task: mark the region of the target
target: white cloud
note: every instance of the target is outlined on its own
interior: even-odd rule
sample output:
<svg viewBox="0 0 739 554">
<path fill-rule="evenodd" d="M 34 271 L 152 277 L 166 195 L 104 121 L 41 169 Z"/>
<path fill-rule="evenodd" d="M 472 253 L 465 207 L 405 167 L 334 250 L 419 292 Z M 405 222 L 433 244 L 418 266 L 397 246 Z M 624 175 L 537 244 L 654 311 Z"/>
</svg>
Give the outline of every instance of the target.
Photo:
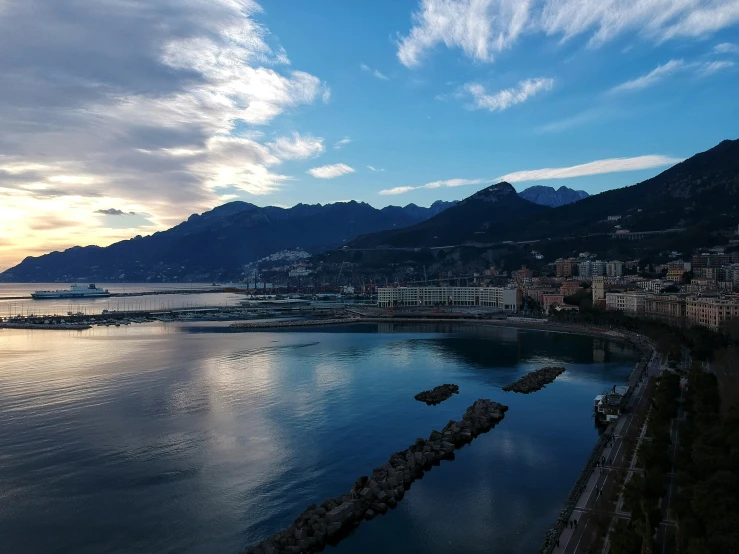
<svg viewBox="0 0 739 554">
<path fill-rule="evenodd" d="M 379 191 L 379 195 L 393 195 L 400 194 L 421 188 L 423 187 L 404 186 L 396 187 L 391 189 L 387 189 Z"/>
<path fill-rule="evenodd" d="M 338 141 L 334 144 L 334 149 L 340 149 L 354 141 L 349 137 L 344 137 L 344 138 Z"/>
<path fill-rule="evenodd" d="M 652 86 L 660 82 L 666 78 L 680 72 L 689 71 L 694 71 L 696 75 L 704 77 L 719 71 L 733 66 L 735 62 L 729 61 L 697 62 L 686 63 L 682 58 L 677 60 L 672 60 L 662 65 L 660 65 L 649 73 L 635 79 L 623 83 L 611 89 L 610 92 L 615 93 L 638 90 Z"/>
<path fill-rule="evenodd" d="M 662 155 L 646 155 L 632 158 L 615 158 L 600 160 L 574 166 L 559 168 L 547 168 L 535 170 L 528 170 L 520 171 L 501 176 L 498 180 L 512 183 L 517 182 L 556 179 L 568 178 L 640 170 L 673 165 L 684 160 L 680 158 L 675 158 Z"/>
<path fill-rule="evenodd" d="M 675 60 L 673 59 L 662 65 L 657 66 L 655 69 L 644 75 L 633 80 L 628 81 L 612 88 L 611 91 L 615 93 L 642 89 L 654 85 L 668 76 L 682 70 L 686 67 L 685 61 L 681 59 Z"/>
<path fill-rule="evenodd" d="M 494 179 L 453 179 L 431 182 L 421 186 L 406 186 L 383 190 L 378 193 L 384 195 L 402 194 L 414 190 L 485 184 L 504 181 L 511 183 L 544 180 L 569 178 L 648 169 L 676 164 L 684 160 L 680 158 L 675 158 L 662 155 L 647 155 L 631 158 L 611 158 L 563 168 L 548 168 L 533 170 L 525 170 L 507 174 Z"/>
<path fill-rule="evenodd" d="M 377 168 L 373 166 L 369 165 L 365 166 L 372 171 L 375 172 L 384 172 L 385 170 L 381 168 Z"/>
<path fill-rule="evenodd" d="M 705 63 L 700 65 L 699 73 L 704 76 L 710 75 L 718 71 L 732 67 L 735 65 L 733 61 L 714 61 Z"/>
<path fill-rule="evenodd" d="M 731 43 L 722 43 L 714 46 L 714 52 L 721 54 L 739 54 L 739 45 Z"/>
<path fill-rule="evenodd" d="M 280 137 L 273 142 L 268 144 L 274 155 L 283 160 L 312 158 L 321 154 L 324 150 L 323 139 L 309 136 L 304 137 L 297 133 L 293 133 L 292 137 Z"/>
<path fill-rule="evenodd" d="M 421 64 L 426 54 L 438 45 L 461 49 L 467 57 L 479 62 L 492 62 L 495 54 L 509 48 L 525 34 L 543 33 L 566 40 L 579 35 L 589 36 L 589 46 L 598 46 L 625 34 L 636 35 L 656 43 L 680 37 L 702 38 L 722 29 L 729 28 L 739 22 L 739 0 L 489 0 L 419 0 L 418 8 L 412 15 L 413 26 L 408 34 L 400 39 L 397 54 L 400 61 L 407 67 L 415 67 Z"/>
<path fill-rule="evenodd" d="M 502 90 L 491 94 L 487 94 L 484 87 L 480 84 L 476 83 L 469 83 L 465 84 L 462 90 L 472 96 L 474 102 L 472 106 L 473 109 L 486 109 L 490 111 L 503 111 L 514 105 L 521 103 L 541 91 L 549 91 L 553 86 L 555 80 L 546 78 L 537 78 L 535 79 L 528 79 L 520 82 L 514 87 Z"/>
<path fill-rule="evenodd" d="M 511 46 L 523 31 L 529 19 L 531 0 L 421 0 L 419 8 L 412 16 L 414 25 L 409 35 L 401 39 L 397 54 L 401 63 L 408 67 L 414 67 L 420 65 L 425 52 L 442 43 L 449 47 L 461 48 L 467 56 L 478 61 L 488 62 L 493 60 L 493 55 Z"/>
<path fill-rule="evenodd" d="M 444 188 L 452 188 L 461 186 L 478 185 L 490 182 L 490 179 L 462 179 L 458 178 L 456 179 L 442 180 L 430 182 L 424 185 L 415 187 L 409 186 L 403 186 L 390 189 L 381 190 L 378 194 L 385 195 L 391 195 L 400 194 L 414 190 Z"/>
<path fill-rule="evenodd" d="M 0 245 L 0 265 L 12 265 L 31 252 L 88 243 L 92 236 L 99 245 L 123 238 L 122 231 L 101 228 L 107 218 L 93 217 L 94 211 L 120 205 L 148 217 L 140 232 L 153 231 L 172 226 L 191 213 L 210 209 L 238 190 L 253 194 L 272 192 L 291 177 L 274 170 L 285 160 L 315 156 L 324 150 L 322 139 L 296 133 L 267 143 L 254 127 L 267 125 L 284 112 L 331 98 L 329 87 L 317 77 L 289 66 L 289 59 L 270 32 L 255 20 L 262 8 L 252 0 L 160 0 L 150 3 L 97 0 L 95 10 L 76 0 L 24 0 L 1 12 L 0 31 L 5 49 L 18 55 L 0 57 L 0 118 L 3 130 L 0 136 L 0 212 L 0 236 L 12 238 L 12 249 Z M 41 217 L 50 218 L 62 212 L 77 223 L 56 231 L 31 223 Z M 12 207 L 14 218 L 6 213 Z"/>
<path fill-rule="evenodd" d="M 381 80 L 389 80 L 389 78 L 378 70 L 373 69 L 365 64 L 363 63 L 359 65 L 362 70 L 371 74 L 375 77 Z"/>
<path fill-rule="evenodd" d="M 342 163 L 337 164 L 332 164 L 314 168 L 312 168 L 306 172 L 316 178 L 325 179 L 330 179 L 355 172 L 355 170 L 351 167 Z"/>
</svg>

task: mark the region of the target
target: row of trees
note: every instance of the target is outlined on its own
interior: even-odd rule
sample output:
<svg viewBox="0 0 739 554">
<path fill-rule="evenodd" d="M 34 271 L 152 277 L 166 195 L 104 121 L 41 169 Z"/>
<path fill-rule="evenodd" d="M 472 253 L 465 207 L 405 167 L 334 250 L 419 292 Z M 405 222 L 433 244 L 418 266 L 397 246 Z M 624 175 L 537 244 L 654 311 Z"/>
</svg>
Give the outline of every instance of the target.
<svg viewBox="0 0 739 554">
<path fill-rule="evenodd" d="M 721 416 L 718 384 L 715 376 L 695 367 L 689 375 L 689 384 L 685 408 L 688 416 L 681 429 L 681 448 L 678 455 L 678 466 L 679 490 L 676 507 L 678 523 L 678 552 L 688 554 L 722 554 L 739 551 L 739 406 L 734 406 L 725 416 Z"/>
<path fill-rule="evenodd" d="M 597 327 L 618 328 L 639 333 L 648 337 L 655 341 L 658 351 L 674 360 L 681 359 L 683 346 L 689 349 L 693 358 L 702 361 L 712 360 L 715 352 L 731 345 L 739 336 L 734 337 L 733 333 L 716 333 L 707 328 L 699 326 L 694 326 L 687 328 L 673 326 L 661 321 L 629 316 L 620 311 L 592 308 L 578 311 L 569 311 L 553 312 L 550 317 L 555 321 L 566 323 L 573 323 Z"/>
<path fill-rule="evenodd" d="M 652 404 L 647 421 L 646 439 L 642 441 L 637 452 L 638 466 L 643 469 L 642 473 L 634 473 L 626 483 L 623 491 L 624 509 L 631 513 L 631 518 L 627 520 L 620 519 L 611 535 L 611 553 L 616 554 L 636 554 L 653 551 L 653 536 L 657 527 L 662 520 L 659 502 L 666 492 L 666 480 L 665 475 L 671 471 L 672 462 L 669 455 L 670 443 L 670 428 L 672 420 L 677 414 L 680 385 L 680 376 L 666 372 L 660 379 L 659 384 L 652 399 Z"/>
</svg>

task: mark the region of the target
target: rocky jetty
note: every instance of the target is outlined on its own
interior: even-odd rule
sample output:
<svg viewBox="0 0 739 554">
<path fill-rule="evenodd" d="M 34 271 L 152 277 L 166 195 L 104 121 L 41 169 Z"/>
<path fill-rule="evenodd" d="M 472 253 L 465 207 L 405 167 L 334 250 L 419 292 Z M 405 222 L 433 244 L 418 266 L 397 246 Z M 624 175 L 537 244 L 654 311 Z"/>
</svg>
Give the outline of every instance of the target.
<svg viewBox="0 0 739 554">
<path fill-rule="evenodd" d="M 460 388 L 455 384 L 445 384 L 438 386 L 431 390 L 424 391 L 413 396 L 416 400 L 424 402 L 428 405 L 435 405 L 440 403 L 449 398 L 454 394 L 458 394 Z"/>
<path fill-rule="evenodd" d="M 554 381 L 560 375 L 565 372 L 565 367 L 544 367 L 544 368 L 531 372 L 524 376 L 514 383 L 503 387 L 502 391 L 511 391 L 526 394 L 540 390 L 546 385 Z"/>
<path fill-rule="evenodd" d="M 451 421 L 440 431 L 432 431 L 428 439 L 419 438 L 406 450 L 394 453 L 387 463 L 373 470 L 371 476 L 361 476 L 353 485 L 349 492 L 340 496 L 326 499 L 319 505 L 311 505 L 287 528 L 273 536 L 247 548 L 242 554 L 306 554 L 320 551 L 328 544 L 336 543 L 364 520 L 370 520 L 396 506 L 414 481 L 445 459 L 453 459 L 455 449 L 467 444 L 480 434 L 488 431 L 503 419 L 508 407 L 486 399 L 479 399 L 465 411 L 460 421 Z"/>
</svg>

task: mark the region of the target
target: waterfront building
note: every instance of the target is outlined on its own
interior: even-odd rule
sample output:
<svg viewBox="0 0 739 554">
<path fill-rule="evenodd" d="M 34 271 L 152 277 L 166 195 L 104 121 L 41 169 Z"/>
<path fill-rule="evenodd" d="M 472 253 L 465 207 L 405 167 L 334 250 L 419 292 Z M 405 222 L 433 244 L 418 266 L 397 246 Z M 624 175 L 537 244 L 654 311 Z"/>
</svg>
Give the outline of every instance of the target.
<svg viewBox="0 0 739 554">
<path fill-rule="evenodd" d="M 546 294 L 542 296 L 541 304 L 542 303 L 543 310 L 547 315 L 549 312 L 552 306 L 564 305 L 564 296 L 561 294 Z"/>
<path fill-rule="evenodd" d="M 635 315 L 644 313 L 645 309 L 645 295 L 640 293 L 606 293 L 606 309 L 622 311 L 626 313 Z"/>
<path fill-rule="evenodd" d="M 686 298 L 684 294 L 676 294 L 647 294 L 645 300 L 645 305 L 644 316 L 663 321 L 671 325 L 683 326 L 686 319 Z"/>
<path fill-rule="evenodd" d="M 385 308 L 395 307 L 428 306 L 472 306 L 495 307 L 516 312 L 518 311 L 518 287 L 452 287 L 386 287 L 378 288 L 378 307 Z"/>
<path fill-rule="evenodd" d="M 619 277 L 623 275 L 623 262 L 619 261 L 611 261 L 606 263 L 606 275 L 609 277 Z"/>
<path fill-rule="evenodd" d="M 697 296 L 686 299 L 686 318 L 689 325 L 700 325 L 708 328 L 714 331 L 719 331 L 723 323 L 729 320 L 739 318 L 739 298 L 735 297 L 703 297 Z"/>
</svg>

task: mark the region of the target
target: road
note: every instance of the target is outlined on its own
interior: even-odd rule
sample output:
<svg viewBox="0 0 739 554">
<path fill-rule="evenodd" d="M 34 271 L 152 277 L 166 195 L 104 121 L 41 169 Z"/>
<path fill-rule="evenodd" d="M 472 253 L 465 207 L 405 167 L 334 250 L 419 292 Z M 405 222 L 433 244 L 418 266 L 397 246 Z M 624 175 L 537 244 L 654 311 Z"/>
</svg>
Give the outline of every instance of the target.
<svg viewBox="0 0 739 554">
<path fill-rule="evenodd" d="M 621 465 L 631 466 L 631 460 L 625 460 L 626 449 L 624 443 L 624 438 L 629 432 L 635 420 L 634 413 L 647 404 L 648 400 L 644 395 L 648 379 L 643 379 L 638 382 L 633 394 L 627 403 L 627 412 L 622 414 L 615 426 L 612 444 L 605 449 L 603 455 L 606 461 L 604 467 L 594 469 L 584 490 L 577 502 L 570 519 L 577 520 L 577 528 L 565 527 L 559 538 L 560 546 L 554 549 L 555 553 L 573 554 L 584 551 L 592 542 L 592 535 L 596 526 L 595 519 L 606 514 L 611 517 L 630 517 L 626 513 L 610 510 L 604 513 L 603 502 L 598 502 L 599 498 L 598 490 L 615 487 L 616 472 Z M 649 377 L 659 376 L 661 358 L 655 354 L 648 364 L 647 373 Z"/>
</svg>

